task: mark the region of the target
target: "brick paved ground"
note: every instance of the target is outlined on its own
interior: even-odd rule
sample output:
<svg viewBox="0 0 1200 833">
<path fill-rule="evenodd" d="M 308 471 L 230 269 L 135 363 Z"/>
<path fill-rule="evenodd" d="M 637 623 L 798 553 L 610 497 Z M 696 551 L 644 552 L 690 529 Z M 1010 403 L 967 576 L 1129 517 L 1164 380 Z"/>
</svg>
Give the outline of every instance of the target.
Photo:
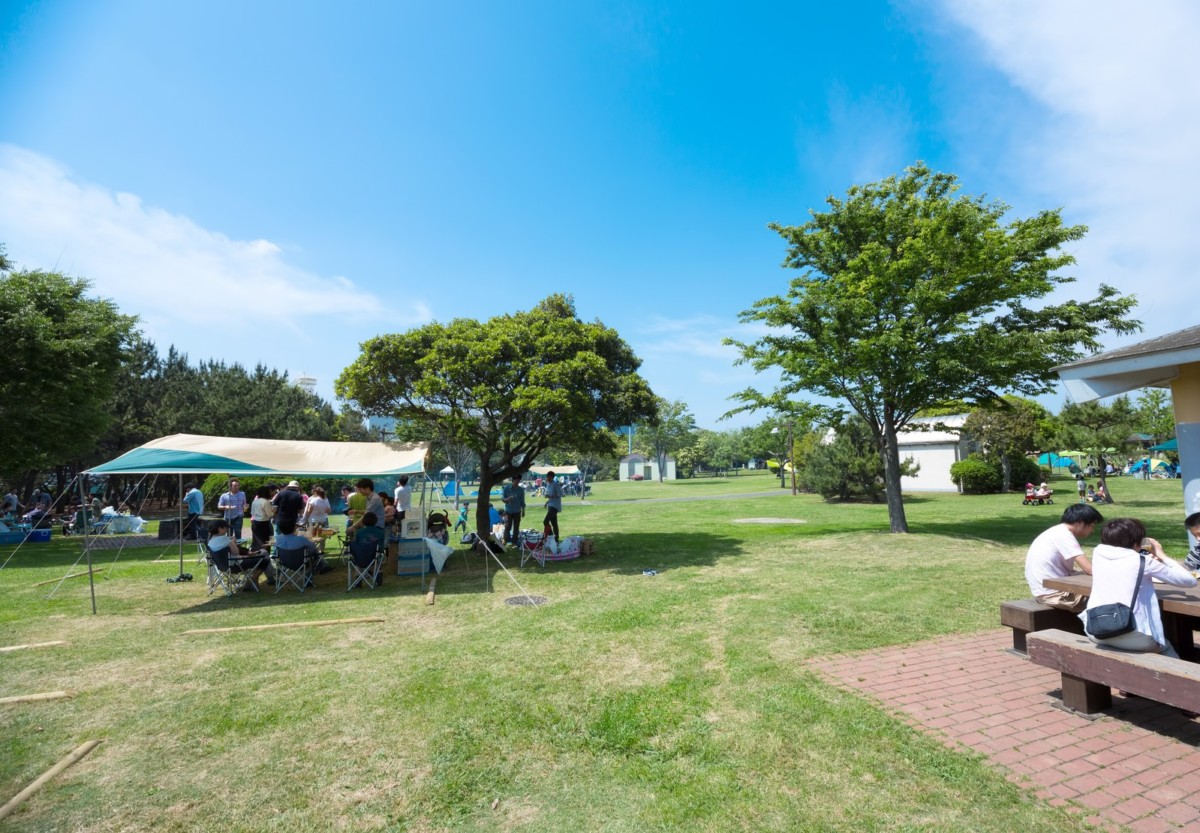
<svg viewBox="0 0 1200 833">
<path fill-rule="evenodd" d="M 966 747 L 981 753 L 1006 770 L 1011 780 L 1029 787 L 1050 803 L 1084 815 L 1100 828 L 1151 833 L 1180 830 L 1200 831 L 1200 720 L 1189 720 L 1174 709 L 1143 700 L 1122 698 L 1114 692 L 1114 709 L 1097 719 L 1088 719 L 1060 709 L 1059 674 L 1004 650 L 1011 646 L 1010 630 L 1004 629 L 907 646 L 819 660 L 809 665 L 841 686 L 873 697 L 917 727 L 941 737 L 947 745 Z"/>
</svg>

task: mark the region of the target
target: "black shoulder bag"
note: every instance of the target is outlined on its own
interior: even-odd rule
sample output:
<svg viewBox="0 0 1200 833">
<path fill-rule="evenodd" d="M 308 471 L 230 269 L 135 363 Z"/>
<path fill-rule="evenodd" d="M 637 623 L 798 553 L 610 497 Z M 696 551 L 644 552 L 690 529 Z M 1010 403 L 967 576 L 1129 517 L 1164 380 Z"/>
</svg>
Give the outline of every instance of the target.
<svg viewBox="0 0 1200 833">
<path fill-rule="evenodd" d="M 1145 567 L 1145 556 L 1139 554 L 1139 569 L 1130 604 L 1114 603 L 1101 605 L 1087 611 L 1087 623 L 1085 629 L 1089 635 L 1098 639 L 1110 639 L 1134 631 L 1136 626 L 1132 608 L 1136 601 Z"/>
</svg>

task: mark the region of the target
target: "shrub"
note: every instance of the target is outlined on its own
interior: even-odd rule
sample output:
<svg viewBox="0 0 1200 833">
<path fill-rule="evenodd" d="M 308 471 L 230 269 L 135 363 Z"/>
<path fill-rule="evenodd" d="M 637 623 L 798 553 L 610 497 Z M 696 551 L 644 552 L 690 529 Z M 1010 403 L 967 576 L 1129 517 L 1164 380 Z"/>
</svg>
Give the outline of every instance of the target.
<svg viewBox="0 0 1200 833">
<path fill-rule="evenodd" d="M 859 417 L 853 415 L 837 428 L 834 440 L 828 444 L 817 444 L 812 448 L 799 471 L 801 485 L 816 491 L 826 499 L 847 500 L 854 498 L 863 498 L 875 502 L 883 501 L 886 492 L 883 477 L 883 465 L 867 423 Z M 912 476 L 920 469 L 909 457 L 901 461 L 901 473 Z"/>
<path fill-rule="evenodd" d="M 1012 456 L 1010 460 L 1010 474 L 1011 478 L 1010 487 L 1013 491 L 1021 491 L 1027 482 L 1037 485 L 1048 478 L 1035 460 L 1022 456 Z"/>
<path fill-rule="evenodd" d="M 985 460 L 978 454 L 972 454 L 965 459 L 951 465 L 950 470 L 951 477 L 964 494 L 985 494 L 999 492 L 1002 481 L 1002 476 L 998 466 Z"/>
</svg>

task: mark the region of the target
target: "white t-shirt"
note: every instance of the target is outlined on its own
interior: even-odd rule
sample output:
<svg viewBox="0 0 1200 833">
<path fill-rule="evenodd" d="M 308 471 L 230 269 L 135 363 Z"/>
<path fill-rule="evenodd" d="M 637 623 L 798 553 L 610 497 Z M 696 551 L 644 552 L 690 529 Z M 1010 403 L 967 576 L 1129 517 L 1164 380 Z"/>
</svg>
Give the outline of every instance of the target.
<svg viewBox="0 0 1200 833">
<path fill-rule="evenodd" d="M 1084 553 L 1081 544 L 1066 524 L 1061 523 L 1040 534 L 1032 543 L 1027 554 L 1025 569 L 1025 577 L 1032 593 L 1036 597 L 1056 592 L 1045 587 L 1043 583 L 1045 579 L 1066 576 L 1072 573 L 1074 559 Z"/>
<path fill-rule="evenodd" d="M 264 522 L 271 520 L 275 513 L 275 509 L 268 499 L 259 497 L 255 497 L 251 505 L 251 518 L 253 521 Z"/>
<path fill-rule="evenodd" d="M 327 499 L 319 497 L 311 497 L 306 505 L 306 509 L 310 522 L 317 523 L 327 523 L 331 508 Z"/>
<path fill-rule="evenodd" d="M 395 506 L 397 511 L 407 513 L 411 507 L 411 487 L 398 485 L 394 491 L 394 498 Z"/>
</svg>

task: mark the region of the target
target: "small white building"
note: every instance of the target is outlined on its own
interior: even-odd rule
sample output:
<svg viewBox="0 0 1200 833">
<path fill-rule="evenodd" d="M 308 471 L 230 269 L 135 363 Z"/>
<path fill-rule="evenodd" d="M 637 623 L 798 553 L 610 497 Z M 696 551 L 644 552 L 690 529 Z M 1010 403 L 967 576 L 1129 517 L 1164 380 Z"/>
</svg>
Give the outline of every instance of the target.
<svg viewBox="0 0 1200 833">
<path fill-rule="evenodd" d="M 910 456 L 920 467 L 918 475 L 901 477 L 901 487 L 903 492 L 938 492 L 959 491 L 950 475 L 950 465 L 967 457 L 971 450 L 970 444 L 961 437 L 961 429 L 967 418 L 967 413 L 948 416 L 913 419 L 898 436 L 898 451 L 901 462 Z"/>
<path fill-rule="evenodd" d="M 619 480 L 624 481 L 632 480 L 635 475 L 641 475 L 643 480 L 659 480 L 658 464 L 656 458 L 640 454 L 633 454 L 621 458 L 618 469 L 619 473 Z M 664 480 L 676 480 L 676 463 L 673 457 L 667 456 L 666 461 L 666 467 L 663 476 Z"/>
</svg>

